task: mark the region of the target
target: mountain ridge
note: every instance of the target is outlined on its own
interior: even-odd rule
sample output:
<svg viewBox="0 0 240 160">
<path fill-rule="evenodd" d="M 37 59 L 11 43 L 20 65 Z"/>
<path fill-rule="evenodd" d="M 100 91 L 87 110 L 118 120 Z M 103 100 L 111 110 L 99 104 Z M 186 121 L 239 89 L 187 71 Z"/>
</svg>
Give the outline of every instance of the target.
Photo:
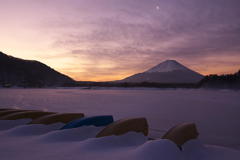
<svg viewBox="0 0 240 160">
<path fill-rule="evenodd" d="M 33 87 L 39 87 L 60 86 L 65 83 L 71 83 L 75 81 L 71 78 L 63 74 L 44 64 L 38 61 L 34 60 L 27 60 L 7 55 L 0 51 L 0 85 L 4 86 L 8 85 L 12 86 Z"/>
</svg>

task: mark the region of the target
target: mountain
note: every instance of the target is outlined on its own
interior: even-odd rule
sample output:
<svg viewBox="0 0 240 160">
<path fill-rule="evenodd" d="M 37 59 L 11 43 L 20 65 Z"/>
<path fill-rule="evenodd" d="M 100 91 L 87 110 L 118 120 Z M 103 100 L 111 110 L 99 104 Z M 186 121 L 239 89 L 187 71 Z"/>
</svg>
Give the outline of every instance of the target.
<svg viewBox="0 0 240 160">
<path fill-rule="evenodd" d="M 167 60 L 163 62 L 146 71 L 147 73 L 162 72 L 171 72 L 177 70 L 185 71 L 186 70 L 191 70 L 189 69 L 176 61 L 177 60 Z"/>
<path fill-rule="evenodd" d="M 163 62 L 144 72 L 133 75 L 122 80 L 119 82 L 124 82 L 137 83 L 144 82 L 163 83 L 198 83 L 203 77 L 204 76 L 186 67 L 178 62 L 174 60 L 167 60 Z"/>
<path fill-rule="evenodd" d="M 9 56 L 1 52 L 0 53 L 0 86 L 12 86 L 33 87 L 39 87 L 56 86 L 60 86 L 66 83 L 70 83 L 74 82 L 74 80 L 67 76 L 58 72 L 44 64 L 40 62 L 31 60 L 25 60 Z"/>
</svg>

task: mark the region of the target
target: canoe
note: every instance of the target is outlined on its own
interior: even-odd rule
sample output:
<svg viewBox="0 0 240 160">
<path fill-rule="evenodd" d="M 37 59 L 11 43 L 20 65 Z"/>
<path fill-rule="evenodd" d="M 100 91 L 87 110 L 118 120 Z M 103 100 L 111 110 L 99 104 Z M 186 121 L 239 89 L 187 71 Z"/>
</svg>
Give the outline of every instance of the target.
<svg viewBox="0 0 240 160">
<path fill-rule="evenodd" d="M 181 146 L 186 142 L 192 139 L 196 139 L 198 137 L 199 133 L 198 133 L 196 125 L 193 123 L 184 123 L 175 126 L 168 130 L 162 137 L 162 139 L 168 139 L 172 141 L 178 146 L 179 146 L 181 150 Z"/>
<path fill-rule="evenodd" d="M 24 119 L 36 119 L 41 117 L 44 116 L 52 114 L 55 114 L 55 112 L 51 112 L 35 111 L 25 111 L 27 112 L 22 112 L 14 113 L 4 116 L 0 118 L 2 120 L 9 120 Z"/>
<path fill-rule="evenodd" d="M 115 135 L 122 135 L 128 132 L 138 132 L 143 133 L 146 137 L 148 134 L 148 124 L 146 118 L 134 118 L 130 119 L 122 119 L 115 122 L 109 125 L 97 134 L 96 137 L 101 137 Z"/>
<path fill-rule="evenodd" d="M 113 116 L 109 115 L 101 115 L 103 116 L 99 116 L 85 117 L 80 119 L 74 120 L 68 123 L 60 129 L 66 129 L 75 128 L 83 126 L 91 126 L 89 125 L 98 126 L 96 127 L 101 126 L 105 126 L 113 122 Z"/>
<path fill-rule="evenodd" d="M 85 116 L 84 115 L 83 113 L 55 113 L 57 114 L 52 114 L 41 117 L 37 119 L 35 119 L 31 122 L 29 123 L 32 124 L 51 124 L 60 122 L 63 123 L 67 123 L 76 119 L 79 119 Z"/>
<path fill-rule="evenodd" d="M 30 111 L 28 110 L 24 110 L 14 109 L 10 109 L 12 110 L 8 110 L 0 111 L 0 118 L 7 115 L 15 113 L 23 112 Z"/>
<path fill-rule="evenodd" d="M 0 111 L 12 110 L 14 108 L 0 108 Z"/>
</svg>

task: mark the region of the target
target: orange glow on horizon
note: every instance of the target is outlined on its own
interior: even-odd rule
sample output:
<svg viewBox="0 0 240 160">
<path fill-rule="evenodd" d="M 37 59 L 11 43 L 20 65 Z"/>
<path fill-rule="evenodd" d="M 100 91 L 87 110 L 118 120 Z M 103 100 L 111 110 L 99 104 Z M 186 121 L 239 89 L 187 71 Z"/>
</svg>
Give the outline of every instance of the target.
<svg viewBox="0 0 240 160">
<path fill-rule="evenodd" d="M 90 76 L 88 76 L 84 73 L 79 73 L 69 72 L 65 70 L 59 70 L 59 72 L 60 72 L 67 75 L 77 81 L 99 81 L 97 82 L 111 81 L 120 80 L 135 74 L 140 73 L 145 71 L 146 70 L 140 71 L 130 70 L 129 69 L 127 73 L 117 74 L 109 73 L 109 75 Z M 203 70 L 198 70 L 196 66 L 195 68 L 197 69 L 192 69 L 195 71 L 205 76 L 207 75 L 214 74 L 222 75 L 223 74 L 231 74 L 235 73 L 240 70 L 240 65 L 232 67 L 231 66 L 219 67 L 215 68 L 217 67 L 208 68 Z"/>
<path fill-rule="evenodd" d="M 155 63 L 150 63 L 146 66 L 141 65 L 141 63 L 136 63 L 136 67 L 128 66 L 128 63 L 124 64 L 125 68 L 123 69 L 115 70 L 118 66 L 122 65 L 114 61 L 100 60 L 102 63 L 95 65 L 94 63 L 95 59 L 84 59 L 84 57 L 77 58 L 73 56 L 66 54 L 57 54 L 57 51 L 49 50 L 44 51 L 53 54 L 41 55 L 39 51 L 38 52 L 34 52 L 34 49 L 30 50 L 27 52 L 16 52 L 16 49 L 11 49 L 9 50 L 3 50 L 3 52 L 14 57 L 32 60 L 37 60 L 66 75 L 72 78 L 77 81 L 111 81 L 120 80 L 135 74 L 143 72 L 157 64 Z M 180 63 L 193 70 L 203 75 L 216 74 L 229 74 L 236 73 L 240 68 L 240 64 L 236 63 L 238 56 L 234 57 L 223 57 L 222 58 L 218 57 L 209 57 L 202 61 L 197 62 L 197 60 L 194 64 L 188 63 L 192 60 L 184 59 L 179 60 Z M 26 53 L 24 54 L 11 54 L 13 53 Z M 224 61 L 229 62 L 226 64 L 224 64 Z M 31 51 L 36 54 L 30 54 Z M 138 67 L 140 65 L 142 69 Z"/>
</svg>

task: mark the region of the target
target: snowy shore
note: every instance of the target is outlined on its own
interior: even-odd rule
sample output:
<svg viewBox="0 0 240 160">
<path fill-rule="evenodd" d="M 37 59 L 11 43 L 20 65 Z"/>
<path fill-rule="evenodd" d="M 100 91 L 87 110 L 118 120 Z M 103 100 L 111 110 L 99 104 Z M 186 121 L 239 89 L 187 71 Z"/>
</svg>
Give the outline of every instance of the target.
<svg viewBox="0 0 240 160">
<path fill-rule="evenodd" d="M 122 118 L 143 116 L 147 118 L 150 126 L 150 137 L 158 139 L 153 141 L 147 141 L 147 138 L 140 134 L 130 133 L 118 137 L 114 136 L 99 138 L 94 138 L 99 129 L 95 127 L 87 127 L 69 130 L 68 132 L 56 131 L 63 124 L 48 125 L 30 125 L 26 126 L 27 120 L 7 121 L 0 121 L 0 142 L 0 157 L 5 160 L 15 160 L 24 159 L 28 160 L 37 159 L 64 159 L 125 159 L 162 159 L 170 160 L 180 159 L 223 160 L 227 159 L 231 160 L 240 159 L 240 138 L 239 118 L 240 110 L 239 91 L 223 90 L 186 90 L 182 89 L 172 90 L 152 90 L 148 89 L 126 90 L 92 90 L 70 89 L 0 89 L 0 103 L 1 107 L 9 107 L 25 109 L 37 109 L 46 111 L 69 112 L 81 112 L 87 115 L 112 114 L 115 120 Z M 200 135 L 199 139 L 187 142 L 183 147 L 183 151 L 180 151 L 178 147 L 169 140 L 158 140 L 168 129 L 174 125 L 183 122 L 196 122 Z"/>
<path fill-rule="evenodd" d="M 111 136 L 99 138 L 95 138 L 96 133 L 102 129 L 98 127 L 85 127 L 63 130 L 57 130 L 64 124 L 58 123 L 59 124 L 45 125 L 36 124 L 30 125 L 24 125 L 24 120 L 1 120 L 0 133 L 0 158 L 6 160 L 43 160 L 41 159 L 50 160 L 73 160 L 77 159 L 88 160 L 102 159 L 107 160 L 117 159 L 134 160 L 156 160 L 160 159 L 169 160 L 238 160 L 240 157 L 240 151 L 222 147 L 202 144 L 199 140 L 192 140 L 184 144 L 182 152 L 173 142 L 167 140 L 158 139 L 156 140 L 147 140 L 147 137 L 139 133 L 130 132 L 121 136 Z M 7 126 L 14 123 L 17 125 L 6 130 Z M 25 120 L 26 123 L 29 120 Z"/>
</svg>

